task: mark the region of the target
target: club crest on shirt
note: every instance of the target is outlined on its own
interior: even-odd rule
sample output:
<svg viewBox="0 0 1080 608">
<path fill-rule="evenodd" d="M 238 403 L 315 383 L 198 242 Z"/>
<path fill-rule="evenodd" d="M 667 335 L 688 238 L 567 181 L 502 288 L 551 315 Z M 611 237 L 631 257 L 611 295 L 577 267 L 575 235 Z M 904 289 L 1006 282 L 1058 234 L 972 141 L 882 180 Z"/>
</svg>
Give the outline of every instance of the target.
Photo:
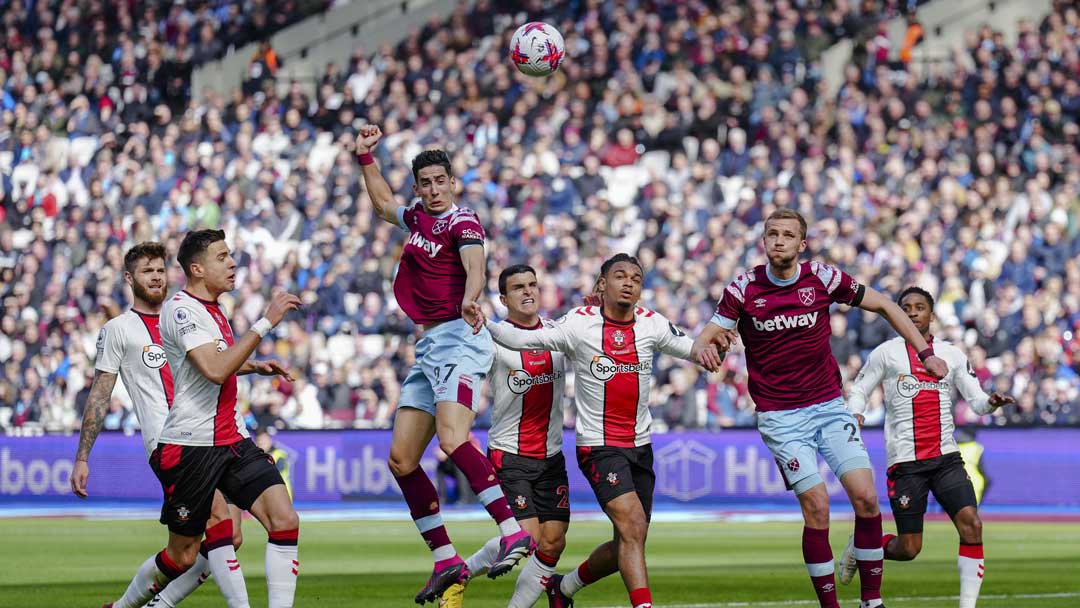
<svg viewBox="0 0 1080 608">
<path fill-rule="evenodd" d="M 816 296 L 814 287 L 805 287 L 798 290 L 800 301 L 804 306 L 811 306 L 815 301 Z"/>
<path fill-rule="evenodd" d="M 620 347 L 624 346 L 625 342 L 625 337 L 624 333 L 620 330 L 615 330 L 612 335 L 613 343 L 614 341 L 615 346 Z"/>
<path fill-rule="evenodd" d="M 432 226 L 431 231 L 433 235 L 437 235 L 442 233 L 446 231 L 449 225 L 448 221 L 444 219 L 435 222 Z"/>
</svg>

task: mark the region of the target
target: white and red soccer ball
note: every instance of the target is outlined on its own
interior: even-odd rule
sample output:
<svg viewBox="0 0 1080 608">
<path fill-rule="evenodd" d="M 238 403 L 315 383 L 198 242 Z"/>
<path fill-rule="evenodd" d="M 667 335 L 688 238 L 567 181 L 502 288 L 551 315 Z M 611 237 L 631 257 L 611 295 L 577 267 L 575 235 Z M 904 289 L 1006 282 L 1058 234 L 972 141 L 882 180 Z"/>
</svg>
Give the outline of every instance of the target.
<svg viewBox="0 0 1080 608">
<path fill-rule="evenodd" d="M 530 22 L 519 27 L 513 35 L 510 45 L 510 57 L 512 62 L 520 72 L 529 76 L 540 77 L 549 75 L 558 69 L 565 57 L 565 47 L 562 35 L 554 26 L 543 22 Z"/>
</svg>

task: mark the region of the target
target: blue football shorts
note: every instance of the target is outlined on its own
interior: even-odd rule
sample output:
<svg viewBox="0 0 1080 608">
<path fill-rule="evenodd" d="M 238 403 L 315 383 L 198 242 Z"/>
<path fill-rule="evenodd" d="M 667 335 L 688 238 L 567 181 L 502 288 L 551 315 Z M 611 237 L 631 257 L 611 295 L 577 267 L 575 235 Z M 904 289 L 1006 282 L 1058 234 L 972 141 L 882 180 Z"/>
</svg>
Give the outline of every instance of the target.
<svg viewBox="0 0 1080 608">
<path fill-rule="evenodd" d="M 486 327 L 476 334 L 462 318 L 440 324 L 426 331 L 415 347 L 415 361 L 402 386 L 399 407 L 408 407 L 424 411 L 434 416 L 436 402 L 454 402 L 461 403 L 475 412 L 478 408 L 483 380 L 492 366 L 494 354 L 493 340 Z"/>
<path fill-rule="evenodd" d="M 765 443 L 772 453 L 789 487 L 798 495 L 823 482 L 817 466 L 817 453 L 821 455 L 838 479 L 851 470 L 871 467 L 867 451 L 861 437 L 859 425 L 853 415 L 846 410 L 842 396 L 830 401 L 792 410 L 758 412 L 758 428 Z"/>
</svg>

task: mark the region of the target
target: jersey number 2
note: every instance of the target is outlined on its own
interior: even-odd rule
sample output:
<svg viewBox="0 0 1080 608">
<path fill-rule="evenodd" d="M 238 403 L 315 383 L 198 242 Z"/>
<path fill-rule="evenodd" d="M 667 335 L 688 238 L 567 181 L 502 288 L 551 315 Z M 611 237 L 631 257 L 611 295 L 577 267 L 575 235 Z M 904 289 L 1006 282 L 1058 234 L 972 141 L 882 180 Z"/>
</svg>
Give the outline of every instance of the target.
<svg viewBox="0 0 1080 608">
<path fill-rule="evenodd" d="M 847 442 L 858 442 L 861 440 L 856 436 L 857 428 L 855 424 L 849 422 L 845 424 L 843 428 L 851 433 L 850 434 Z"/>
<path fill-rule="evenodd" d="M 558 504 L 558 508 L 563 509 L 569 509 L 568 486 L 563 485 L 557 488 L 556 493 L 561 497 Z"/>
</svg>

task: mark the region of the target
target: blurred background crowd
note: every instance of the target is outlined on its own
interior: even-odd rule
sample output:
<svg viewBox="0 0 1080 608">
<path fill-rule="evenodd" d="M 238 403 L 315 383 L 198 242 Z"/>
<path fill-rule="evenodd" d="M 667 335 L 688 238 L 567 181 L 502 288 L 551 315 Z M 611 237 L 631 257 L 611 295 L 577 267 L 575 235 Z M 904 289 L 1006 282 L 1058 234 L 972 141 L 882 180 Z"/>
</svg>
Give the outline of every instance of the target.
<svg viewBox="0 0 1080 608">
<path fill-rule="evenodd" d="M 375 154 L 402 204 L 411 199 L 410 159 L 423 148 L 444 147 L 451 153 L 463 204 L 478 211 L 488 231 L 488 313 L 499 319 L 496 277 L 505 266 L 526 261 L 539 270 L 544 315 L 559 316 L 590 292 L 603 258 L 621 251 L 636 253 L 647 269 L 643 302 L 694 333 L 706 323 L 723 288 L 740 269 L 765 262 L 760 243 L 762 219 L 778 206 L 798 208 L 811 221 L 808 256 L 837 265 L 889 295 L 916 284 L 937 295 L 935 335 L 962 345 L 985 388 L 1013 394 L 1019 404 L 981 418 L 959 404 L 960 425 L 1059 425 L 1080 423 L 1080 46 L 1080 17 L 1073 2 L 1058 1 L 1047 19 L 1020 23 L 1017 40 L 985 27 L 968 33 L 964 47 L 940 62 L 893 61 L 880 49 L 917 43 L 917 38 L 889 41 L 879 24 L 914 5 L 874 1 L 671 1 L 479 2 L 414 32 L 397 47 L 355 49 L 313 82 L 279 82 L 273 50 L 264 44 L 253 59 L 248 81 L 232 95 L 190 98 L 185 83 L 192 66 L 225 53 L 226 40 L 257 40 L 328 2 L 219 1 L 159 3 L 44 1 L 6 3 L 0 49 L 0 428 L 21 431 L 78 429 L 93 370 L 94 343 L 100 326 L 131 303 L 122 279 L 122 253 L 137 241 L 161 240 L 173 255 L 186 230 L 223 227 L 239 263 L 238 290 L 222 298 L 239 334 L 261 315 L 274 286 L 300 294 L 306 306 L 261 343 L 256 356 L 286 360 L 298 373 L 296 383 L 243 378 L 240 395 L 252 428 L 389 427 L 418 332 L 396 305 L 390 287 L 405 233 L 376 219 L 347 146 L 362 123 L 377 122 L 387 135 Z M 660 358 L 653 395 L 656 429 L 745 427 L 755 422 L 742 356 L 736 347 L 719 375 Z M 567 60 L 550 79 L 525 79 L 506 58 L 509 36 L 526 18 L 554 23 L 565 36 Z M 893 334 L 876 316 L 839 308 L 832 315 L 832 346 L 846 380 L 853 379 L 869 351 Z M 858 48 L 835 95 L 821 78 L 821 52 L 844 37 Z M 118 389 L 105 428 L 132 431 L 137 426 L 125 391 Z M 883 422 L 879 396 L 871 403 L 868 424 Z M 183 273 L 170 259 L 172 285 L 180 286 Z"/>
</svg>

